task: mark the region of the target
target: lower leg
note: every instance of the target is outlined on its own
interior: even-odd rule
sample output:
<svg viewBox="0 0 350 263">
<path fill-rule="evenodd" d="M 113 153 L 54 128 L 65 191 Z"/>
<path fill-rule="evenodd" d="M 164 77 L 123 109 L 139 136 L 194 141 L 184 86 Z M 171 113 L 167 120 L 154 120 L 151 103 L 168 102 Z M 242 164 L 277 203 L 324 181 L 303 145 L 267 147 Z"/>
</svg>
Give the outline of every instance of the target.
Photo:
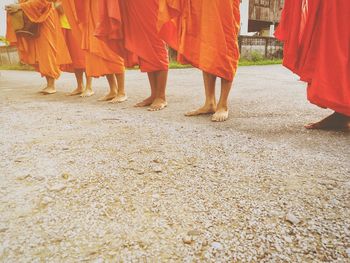
<svg viewBox="0 0 350 263">
<path fill-rule="evenodd" d="M 232 81 L 227 81 L 229 80 L 222 79 L 221 82 L 221 94 L 219 102 L 217 106 L 217 109 L 214 115 L 213 116 L 212 120 L 220 122 L 225 121 L 228 119 L 228 112 L 229 114 L 228 107 L 228 99 L 232 85 Z"/>
<path fill-rule="evenodd" d="M 216 110 L 215 86 L 216 82 L 216 76 L 213 75 L 203 71 L 203 78 L 204 82 L 205 94 L 206 97 L 204 106 L 196 110 L 192 111 L 189 112 L 184 115 L 188 116 L 195 116 L 203 114 L 210 114 L 215 112 Z"/>
<path fill-rule="evenodd" d="M 81 93 L 81 97 L 89 97 L 95 94 L 94 93 L 94 92 L 92 88 L 92 77 L 88 77 L 85 72 L 86 80 L 86 86 L 82 94 Z"/>
<path fill-rule="evenodd" d="M 123 102 L 127 100 L 127 96 L 125 90 L 125 73 L 115 74 L 116 78 L 118 87 L 117 94 L 117 95 L 113 100 L 112 98 L 111 103 L 119 103 Z"/>
<path fill-rule="evenodd" d="M 81 94 L 84 90 L 83 79 L 83 75 L 84 71 L 82 70 L 75 70 L 75 75 L 77 83 L 77 86 L 75 90 L 74 90 L 70 93 L 68 95 L 72 96 Z"/>
<path fill-rule="evenodd" d="M 163 109 L 167 106 L 166 97 L 166 87 L 167 83 L 168 71 L 167 70 L 165 71 L 158 71 L 153 74 L 155 74 L 156 84 L 155 94 L 155 98 L 149 109 L 149 110 L 153 111 L 157 111 Z"/>
<path fill-rule="evenodd" d="M 45 79 L 46 77 L 47 84 L 46 88 L 44 88 L 41 92 L 41 93 L 46 94 L 52 94 L 56 93 L 55 83 L 55 79 L 51 77 L 46 76 Z"/>
<path fill-rule="evenodd" d="M 109 101 L 116 97 L 117 95 L 117 86 L 116 79 L 114 74 L 109 74 L 107 75 L 106 76 L 107 80 L 108 80 L 110 91 L 108 94 L 103 97 L 100 98 L 99 101 Z"/>
<path fill-rule="evenodd" d="M 156 74 L 153 72 L 149 72 L 148 75 L 148 77 L 151 89 L 151 94 L 149 97 L 142 101 L 136 104 L 135 107 L 145 107 L 150 106 L 153 102 L 156 96 Z"/>
</svg>

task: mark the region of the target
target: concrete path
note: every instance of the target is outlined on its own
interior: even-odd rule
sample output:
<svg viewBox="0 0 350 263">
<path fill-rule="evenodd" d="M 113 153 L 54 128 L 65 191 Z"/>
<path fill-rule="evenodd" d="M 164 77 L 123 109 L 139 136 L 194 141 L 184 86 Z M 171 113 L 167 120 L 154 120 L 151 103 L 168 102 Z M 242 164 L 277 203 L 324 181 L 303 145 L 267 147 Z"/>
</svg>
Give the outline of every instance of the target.
<svg viewBox="0 0 350 263">
<path fill-rule="evenodd" d="M 297 81 L 296 77 L 280 66 L 240 67 L 231 98 L 231 118 L 225 123 L 211 123 L 209 116 L 186 118 L 182 113 L 200 106 L 203 101 L 202 79 L 199 71 L 192 69 L 170 71 L 169 84 L 169 108 L 156 114 L 131 106 L 148 95 L 147 76 L 136 71 L 127 71 L 128 102 L 117 105 L 96 102 L 107 90 L 106 79 L 94 80 L 96 96 L 88 99 L 67 97 L 63 94 L 74 88 L 74 77 L 65 73 L 57 84 L 59 93 L 51 96 L 44 96 L 37 93 L 44 81 L 34 72 L 0 71 L 0 262 L 114 262 L 118 261 L 131 262 L 219 262 L 236 261 L 275 262 L 350 261 L 350 134 L 305 130 L 302 125 L 326 117 L 330 112 L 311 105 L 305 100 L 305 84 Z"/>
</svg>

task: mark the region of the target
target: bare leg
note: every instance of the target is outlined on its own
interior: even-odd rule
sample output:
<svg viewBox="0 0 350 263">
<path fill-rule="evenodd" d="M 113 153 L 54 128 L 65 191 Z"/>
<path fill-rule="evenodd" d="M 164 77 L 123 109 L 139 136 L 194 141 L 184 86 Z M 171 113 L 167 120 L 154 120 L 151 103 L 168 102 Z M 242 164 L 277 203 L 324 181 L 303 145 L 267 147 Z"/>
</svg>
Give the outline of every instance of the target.
<svg viewBox="0 0 350 263">
<path fill-rule="evenodd" d="M 142 101 L 136 104 L 135 107 L 146 107 L 151 105 L 155 99 L 156 97 L 156 89 L 157 91 L 156 82 L 156 76 L 155 72 L 149 72 L 148 75 L 149 82 L 151 87 L 151 93 L 150 97 L 149 97 Z"/>
<path fill-rule="evenodd" d="M 333 114 L 318 122 L 306 125 L 305 128 L 308 129 L 330 130 L 339 131 L 350 131 L 350 116 L 348 116 L 335 112 Z"/>
<path fill-rule="evenodd" d="M 186 113 L 185 116 L 194 116 L 206 114 L 210 114 L 215 113 L 216 109 L 215 87 L 216 80 L 216 76 L 210 74 L 203 71 L 203 77 L 206 97 L 204 106 L 196 110 Z"/>
<path fill-rule="evenodd" d="M 89 97 L 95 94 L 94 93 L 94 92 L 92 88 L 92 77 L 88 77 L 85 72 L 86 78 L 86 85 L 85 89 L 81 95 L 79 96 L 84 97 Z"/>
<path fill-rule="evenodd" d="M 159 72 L 155 72 L 156 85 L 155 98 L 153 102 L 150 106 L 149 111 L 158 111 L 163 109 L 168 106 L 167 105 L 166 96 L 166 87 L 167 83 L 168 71 L 157 71 Z"/>
<path fill-rule="evenodd" d="M 106 77 L 108 81 L 110 89 L 110 92 L 106 95 L 97 100 L 101 101 L 109 101 L 113 99 L 117 96 L 117 86 L 116 79 L 114 74 L 107 74 Z"/>
<path fill-rule="evenodd" d="M 112 103 L 119 103 L 123 102 L 127 100 L 127 96 L 125 90 L 125 73 L 115 74 L 117 80 L 118 88 L 117 96 L 109 102 Z"/>
<path fill-rule="evenodd" d="M 69 96 L 73 96 L 82 94 L 84 90 L 83 79 L 83 75 L 84 71 L 82 70 L 77 69 L 76 71 L 75 69 L 75 75 L 77 82 L 77 88 L 70 93 L 66 94 Z"/>
<path fill-rule="evenodd" d="M 217 122 L 222 122 L 227 120 L 228 118 L 229 113 L 228 108 L 228 99 L 232 85 L 232 81 L 224 80 L 226 79 L 221 79 L 221 94 L 219 102 L 217 106 L 217 109 L 215 113 L 212 118 L 212 121 Z"/>
<path fill-rule="evenodd" d="M 43 93 L 44 95 L 48 95 L 56 93 L 55 83 L 55 79 L 51 77 L 46 76 L 47 84 L 46 88 L 45 88 L 40 92 Z"/>
</svg>

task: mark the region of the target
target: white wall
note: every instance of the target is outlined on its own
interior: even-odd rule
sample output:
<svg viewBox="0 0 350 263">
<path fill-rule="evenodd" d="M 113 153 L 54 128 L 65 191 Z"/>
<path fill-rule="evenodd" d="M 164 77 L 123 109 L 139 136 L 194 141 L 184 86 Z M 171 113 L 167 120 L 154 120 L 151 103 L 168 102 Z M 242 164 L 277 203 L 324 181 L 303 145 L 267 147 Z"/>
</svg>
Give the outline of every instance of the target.
<svg viewBox="0 0 350 263">
<path fill-rule="evenodd" d="M 248 30 L 249 12 L 249 0 L 241 0 L 240 10 L 241 16 L 241 26 L 240 35 L 248 35 Z"/>
<path fill-rule="evenodd" d="M 17 2 L 18 1 L 12 0 L 0 0 L 0 34 L 1 36 L 5 36 L 6 32 L 6 13 L 4 9 L 5 7 L 5 5 Z"/>
</svg>

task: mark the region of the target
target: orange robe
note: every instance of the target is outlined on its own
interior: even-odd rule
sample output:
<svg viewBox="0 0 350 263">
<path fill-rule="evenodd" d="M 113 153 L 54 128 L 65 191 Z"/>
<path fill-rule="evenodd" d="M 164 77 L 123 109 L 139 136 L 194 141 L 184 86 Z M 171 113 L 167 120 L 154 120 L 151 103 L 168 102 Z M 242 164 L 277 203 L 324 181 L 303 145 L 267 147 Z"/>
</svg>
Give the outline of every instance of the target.
<svg viewBox="0 0 350 263">
<path fill-rule="evenodd" d="M 79 28 L 77 16 L 75 7 L 74 0 L 61 0 L 62 6 L 66 15 L 70 25 L 70 29 L 62 28 L 65 39 L 70 55 L 72 59 L 72 64 L 64 65 L 62 68 L 63 71 L 69 72 L 73 72 L 78 69 L 81 70 L 85 70 L 86 61 L 85 56 L 86 56 L 86 52 L 82 50 L 81 46 L 82 40 L 82 33 L 80 28 Z"/>
<path fill-rule="evenodd" d="M 122 23 L 125 35 L 124 38 L 125 47 L 129 54 L 126 58 L 127 64 L 129 66 L 139 65 L 142 72 L 151 72 L 168 70 L 169 63 L 168 54 L 165 42 L 159 37 L 157 29 L 157 21 L 159 5 L 159 0 L 119 0 L 122 18 Z M 130 54 L 134 54 L 133 58 Z"/>
<path fill-rule="evenodd" d="M 58 15 L 51 3 L 45 0 L 21 0 L 20 4 L 23 11 L 33 23 L 40 23 L 39 36 L 35 38 L 30 38 L 18 36 L 18 38 L 14 33 L 11 25 L 11 21 L 10 15 L 8 21 L 7 36 L 11 44 L 17 45 L 21 61 L 27 64 L 34 66 L 37 71 L 43 76 L 51 77 L 57 79 L 60 75 L 60 65 L 72 63 L 68 52 L 61 29 Z"/>
<path fill-rule="evenodd" d="M 103 76 L 109 74 L 119 74 L 125 72 L 124 62 L 123 58 L 104 41 L 97 37 L 95 33 L 98 26 L 99 18 L 99 7 L 100 9 L 99 1 L 93 0 L 74 0 L 79 25 L 82 30 L 82 49 L 87 51 L 86 60 L 86 72 L 88 76 L 97 77 Z"/>
<path fill-rule="evenodd" d="M 194 0 L 190 1 L 180 0 L 160 0 L 158 28 L 161 36 L 169 45 L 178 51 L 178 59 L 180 63 L 187 64 L 189 63 L 198 68 L 206 72 L 230 81 L 233 80 L 238 66 L 239 56 L 238 36 L 240 23 L 239 0 Z"/>
<path fill-rule="evenodd" d="M 95 31 L 95 36 L 104 41 L 112 50 L 116 52 L 123 57 L 126 57 L 128 53 L 127 52 L 124 46 L 124 35 L 122 25 L 122 20 L 119 0 L 98 0 L 97 18 L 96 23 L 97 25 Z"/>
<path fill-rule="evenodd" d="M 329 1 L 319 0 L 292 0 L 286 1 L 279 27 L 276 33 L 276 37 L 283 41 L 285 46 L 284 59 L 284 65 L 300 76 L 301 80 L 308 82 L 307 96 L 310 102 L 323 108 L 328 108 L 345 115 L 350 116 L 350 61 L 349 57 L 350 51 L 350 2 L 347 0 Z"/>
</svg>

